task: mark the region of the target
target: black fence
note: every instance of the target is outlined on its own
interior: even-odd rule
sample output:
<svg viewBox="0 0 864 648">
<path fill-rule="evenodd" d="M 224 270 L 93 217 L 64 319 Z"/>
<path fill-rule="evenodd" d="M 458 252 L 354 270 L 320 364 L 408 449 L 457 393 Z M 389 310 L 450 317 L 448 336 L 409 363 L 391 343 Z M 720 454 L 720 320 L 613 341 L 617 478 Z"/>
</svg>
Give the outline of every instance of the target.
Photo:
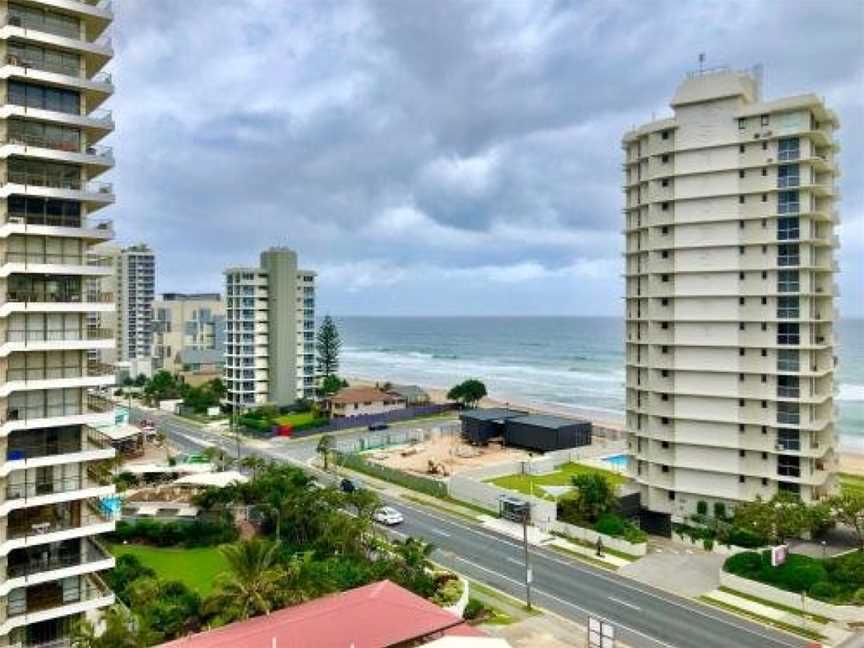
<svg viewBox="0 0 864 648">
<path fill-rule="evenodd" d="M 457 410 L 458 404 L 449 403 L 410 407 L 378 414 L 336 418 L 331 419 L 328 425 L 295 432 L 293 436 L 297 438 L 352 428 L 384 423 L 384 424 L 395 423 L 428 416 L 433 416 Z"/>
</svg>

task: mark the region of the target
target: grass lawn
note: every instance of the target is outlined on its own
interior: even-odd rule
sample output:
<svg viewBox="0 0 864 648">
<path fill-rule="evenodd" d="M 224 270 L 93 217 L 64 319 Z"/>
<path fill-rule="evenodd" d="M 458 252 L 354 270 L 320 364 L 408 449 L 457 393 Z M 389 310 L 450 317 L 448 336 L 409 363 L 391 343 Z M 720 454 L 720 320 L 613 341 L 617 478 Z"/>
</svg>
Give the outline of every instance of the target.
<svg viewBox="0 0 864 648">
<path fill-rule="evenodd" d="M 849 473 L 839 473 L 839 478 L 841 489 L 845 492 L 856 492 L 860 494 L 864 494 L 864 476 L 856 475 Z"/>
<path fill-rule="evenodd" d="M 190 548 L 162 548 L 131 544 L 124 545 L 116 544 L 111 547 L 112 553 L 118 557 L 125 554 L 135 555 L 142 564 L 153 569 L 161 579 L 180 580 L 192 589 L 197 591 L 203 597 L 211 592 L 214 578 L 220 573 L 226 570 L 226 560 L 216 547 Z"/>
<path fill-rule="evenodd" d="M 618 486 L 626 482 L 626 478 L 618 473 L 575 463 L 569 462 L 557 467 L 555 472 L 539 476 L 521 474 L 509 475 L 487 480 L 488 482 L 505 489 L 519 492 L 528 495 L 533 495 L 551 500 L 555 499 L 538 486 L 571 486 L 571 477 L 582 474 L 597 473 L 605 475 L 614 486 Z"/>
</svg>

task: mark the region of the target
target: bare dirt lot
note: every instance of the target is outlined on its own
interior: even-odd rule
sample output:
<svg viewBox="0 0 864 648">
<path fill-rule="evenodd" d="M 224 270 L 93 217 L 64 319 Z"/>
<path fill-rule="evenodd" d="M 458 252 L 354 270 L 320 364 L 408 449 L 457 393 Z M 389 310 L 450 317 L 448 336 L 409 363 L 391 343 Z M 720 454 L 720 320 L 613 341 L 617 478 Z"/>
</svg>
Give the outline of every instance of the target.
<svg viewBox="0 0 864 648">
<path fill-rule="evenodd" d="M 364 458 L 368 461 L 407 472 L 430 476 L 448 476 L 469 469 L 528 457 L 528 452 L 514 448 L 503 448 L 498 444 L 491 443 L 484 447 L 476 447 L 462 442 L 458 435 L 436 435 L 430 439 L 414 444 L 402 445 L 364 453 Z"/>
</svg>

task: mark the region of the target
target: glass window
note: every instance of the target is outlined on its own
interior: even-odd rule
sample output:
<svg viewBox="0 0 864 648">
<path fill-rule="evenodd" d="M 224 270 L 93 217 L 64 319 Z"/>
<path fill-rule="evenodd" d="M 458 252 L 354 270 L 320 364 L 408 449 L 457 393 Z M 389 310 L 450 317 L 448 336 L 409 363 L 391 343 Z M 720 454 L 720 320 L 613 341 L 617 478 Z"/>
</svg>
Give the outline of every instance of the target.
<svg viewBox="0 0 864 648">
<path fill-rule="evenodd" d="M 800 477 L 800 459 L 798 456 L 778 455 L 778 475 L 785 476 L 796 477 Z"/>
<path fill-rule="evenodd" d="M 777 370 L 785 372 L 798 372 L 800 367 L 799 356 L 799 351 L 794 349 L 777 349 Z"/>
<path fill-rule="evenodd" d="M 80 107 L 79 93 L 71 90 L 56 88 L 49 88 L 33 84 L 14 81 L 9 81 L 7 85 L 9 102 L 16 105 L 23 105 L 29 107 L 75 114 L 80 112 Z"/>
<path fill-rule="evenodd" d="M 781 322 L 778 325 L 777 344 L 781 345 L 798 345 L 800 341 L 799 323 Z"/>
<path fill-rule="evenodd" d="M 778 266 L 796 266 L 800 265 L 800 249 L 799 244 L 780 244 L 778 247 Z"/>
<path fill-rule="evenodd" d="M 778 302 L 777 315 L 778 319 L 798 319 L 800 315 L 799 300 L 799 296 L 786 296 L 782 295 L 778 297 Z"/>
<path fill-rule="evenodd" d="M 778 213 L 782 214 L 789 213 L 798 213 L 800 209 L 799 191 L 780 191 L 778 194 Z"/>
<path fill-rule="evenodd" d="M 796 240 L 800 238 L 800 219 L 797 217 L 780 217 L 777 222 L 778 232 L 777 236 L 778 240 Z"/>
<path fill-rule="evenodd" d="M 799 138 L 783 138 L 778 141 L 778 159 L 782 161 L 798 160 L 800 156 L 799 143 Z"/>
<path fill-rule="evenodd" d="M 799 164 L 793 164 L 791 165 L 783 165 L 778 167 L 778 188 L 799 186 L 800 182 Z"/>
<path fill-rule="evenodd" d="M 800 434 L 798 430 L 786 428 L 777 428 L 777 439 L 778 449 L 796 451 L 800 451 Z"/>
<path fill-rule="evenodd" d="M 785 292 L 800 292 L 800 279 L 798 270 L 780 270 L 778 273 L 778 292 L 784 293 Z"/>
</svg>

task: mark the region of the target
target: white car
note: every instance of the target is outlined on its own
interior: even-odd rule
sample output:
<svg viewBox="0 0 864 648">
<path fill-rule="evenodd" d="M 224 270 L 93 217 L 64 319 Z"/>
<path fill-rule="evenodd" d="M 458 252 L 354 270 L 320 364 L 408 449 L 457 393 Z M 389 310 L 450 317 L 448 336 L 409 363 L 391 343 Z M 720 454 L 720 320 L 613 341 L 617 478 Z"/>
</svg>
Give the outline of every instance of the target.
<svg viewBox="0 0 864 648">
<path fill-rule="evenodd" d="M 404 521 L 402 514 L 392 507 L 386 506 L 378 509 L 374 515 L 374 520 L 379 523 L 385 525 L 390 526 L 398 524 Z"/>
</svg>

